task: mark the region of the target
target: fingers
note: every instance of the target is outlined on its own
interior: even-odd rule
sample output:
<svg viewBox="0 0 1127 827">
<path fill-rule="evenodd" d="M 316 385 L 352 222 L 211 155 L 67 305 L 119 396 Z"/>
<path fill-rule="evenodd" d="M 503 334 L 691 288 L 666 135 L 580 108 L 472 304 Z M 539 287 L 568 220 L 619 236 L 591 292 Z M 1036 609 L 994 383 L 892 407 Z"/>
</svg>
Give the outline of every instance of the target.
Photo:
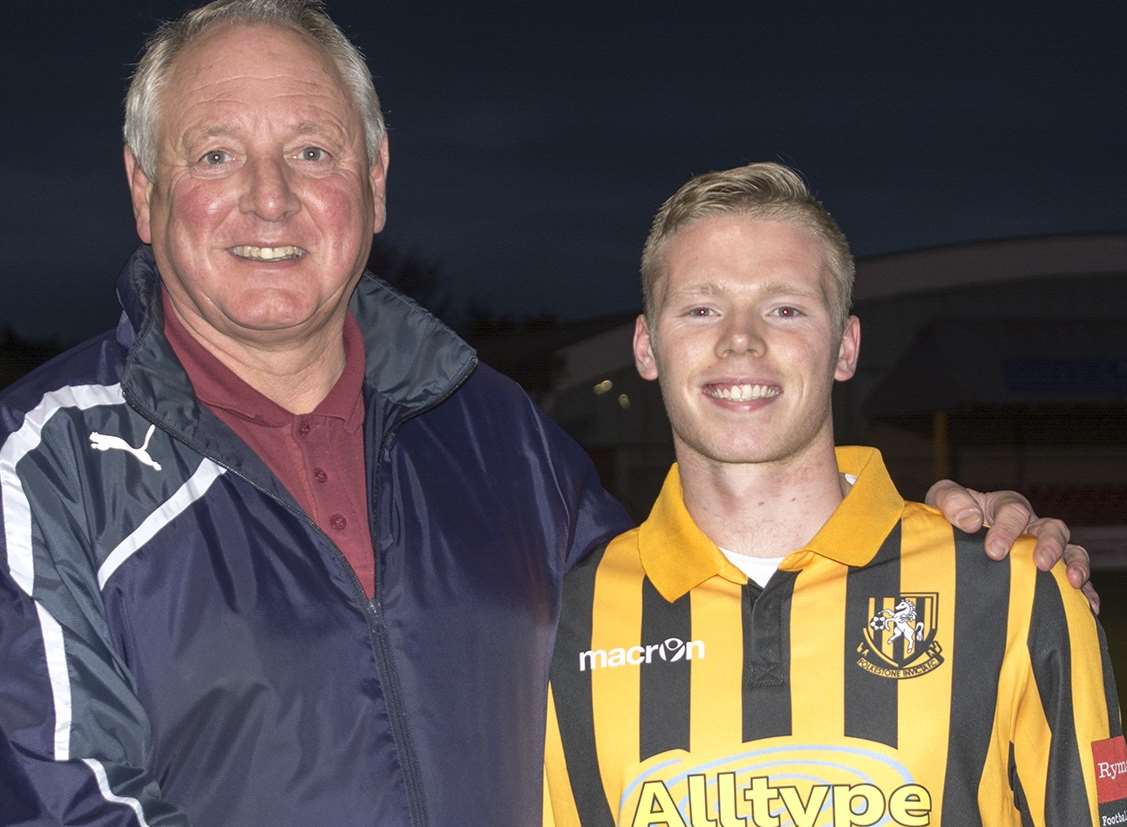
<svg viewBox="0 0 1127 827">
<path fill-rule="evenodd" d="M 1032 509 L 1025 498 L 1015 492 L 1003 491 L 986 494 L 986 506 L 984 510 L 984 521 L 990 526 L 985 539 L 985 546 L 988 555 L 994 559 L 1001 559 L 1007 555 L 1013 544 L 1020 535 L 1027 532 L 1032 533 L 1030 520 L 1033 515 Z M 1043 555 L 1047 560 L 1051 555 L 1050 565 L 1063 554 L 1063 548 L 1067 540 L 1067 533 L 1064 542 L 1059 543 L 1059 548 L 1053 546 L 1055 535 L 1050 531 L 1044 530 L 1049 535 L 1046 548 L 1034 554 L 1039 563 Z M 1037 548 L 1041 548 L 1040 536 Z"/>
<path fill-rule="evenodd" d="M 1074 544 L 1067 544 L 1063 554 L 1063 559 L 1067 567 L 1070 581 L 1074 586 L 1079 587 L 1090 580 L 1090 556 L 1084 547 Z"/>
<path fill-rule="evenodd" d="M 1075 587 L 1080 588 L 1082 593 L 1087 598 L 1093 612 L 1098 615 L 1100 606 L 1100 598 L 1090 579 L 1090 556 L 1084 547 L 1074 544 L 1068 544 L 1064 552 L 1063 558 L 1067 568 L 1068 581 Z"/>
<path fill-rule="evenodd" d="M 1033 558 L 1038 568 L 1047 572 L 1057 561 L 1064 559 L 1070 584 L 1084 593 L 1095 613 L 1099 611 L 1100 599 L 1090 581 L 1090 558 L 1084 547 L 1069 543 L 1070 530 L 1063 521 L 1052 518 L 1037 518 L 1029 501 L 1021 494 L 1013 491 L 979 492 L 949 480 L 941 480 L 930 487 L 925 502 L 937 507 L 948 521 L 967 532 L 977 531 L 983 524 L 989 526 L 984 542 L 987 556 L 1000 560 L 1006 556 L 1019 536 L 1026 533 L 1036 538 Z"/>
<path fill-rule="evenodd" d="M 1062 521 L 1050 518 L 1038 518 L 1031 523 L 1026 532 L 1036 537 L 1037 541 L 1034 553 L 1034 560 L 1040 570 L 1047 570 L 1060 559 L 1067 566 L 1067 577 L 1070 584 L 1081 591 L 1087 599 L 1094 613 L 1099 614 L 1100 599 L 1090 579 L 1091 565 L 1090 556 L 1083 546 L 1069 543 L 1070 531 L 1067 525 Z"/>
<path fill-rule="evenodd" d="M 1024 531 L 1037 539 L 1033 557 L 1039 569 L 1046 571 L 1063 558 L 1070 568 L 1075 563 L 1084 574 L 1084 580 L 1087 580 L 1089 565 L 1087 552 L 1079 546 L 1069 546 L 1070 530 L 1063 521 L 1052 518 L 1037 518 L 1032 521 Z M 1073 584 L 1079 586 L 1079 582 Z"/>
<path fill-rule="evenodd" d="M 967 533 L 977 532 L 983 526 L 983 515 L 982 504 L 978 498 L 985 497 L 981 493 L 965 487 L 951 480 L 940 480 L 931 486 L 925 498 L 926 503 L 939 509 L 948 521 Z"/>
<path fill-rule="evenodd" d="M 1088 600 L 1091 608 L 1094 614 L 1098 615 L 1100 610 L 1100 599 L 1092 582 L 1088 581 L 1081 588 L 1082 593 Z"/>
</svg>

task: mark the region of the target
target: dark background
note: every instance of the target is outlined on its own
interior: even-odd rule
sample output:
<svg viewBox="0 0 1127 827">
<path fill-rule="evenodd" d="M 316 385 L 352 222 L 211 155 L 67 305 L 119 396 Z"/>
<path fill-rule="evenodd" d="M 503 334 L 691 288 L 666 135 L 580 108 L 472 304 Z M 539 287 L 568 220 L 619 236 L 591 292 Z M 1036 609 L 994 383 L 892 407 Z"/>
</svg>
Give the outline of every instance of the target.
<svg viewBox="0 0 1127 827">
<path fill-rule="evenodd" d="M 376 261 L 404 276 L 427 304 L 465 331 L 482 319 L 519 328 L 530 317 L 543 324 L 634 311 L 638 305 L 636 262 L 650 217 L 662 199 L 692 174 L 758 160 L 780 160 L 803 171 L 863 256 L 980 239 L 1127 230 L 1127 109 L 1124 105 L 1124 16 L 1115 3 L 784 3 L 634 2 L 591 4 L 369 2 L 329 2 L 329 11 L 367 55 L 385 106 L 391 139 L 389 226 L 377 242 Z M 117 312 L 111 284 L 136 242 L 121 166 L 121 100 L 146 32 L 195 3 L 8 0 L 0 34 L 7 150 L 0 207 L 0 344 L 25 355 L 27 363 L 112 325 Z M 1127 677 L 1127 577 L 1113 570 L 1096 575 L 1122 679 Z"/>
<path fill-rule="evenodd" d="M 339 2 L 328 10 L 368 55 L 391 130 L 390 222 L 381 242 L 428 264 L 437 281 L 428 298 L 456 322 L 470 314 L 577 318 L 637 308 L 636 260 L 650 217 L 662 199 L 691 174 L 757 160 L 780 159 L 805 173 L 862 255 L 975 239 L 1124 228 L 1127 142 L 1122 14 L 1113 3 L 713 3 L 609 2 L 600 4 Z M 120 160 L 121 99 L 146 32 L 195 3 L 12 0 L 5 5 L 1 46 L 8 148 L 0 222 L 0 322 L 25 335 L 75 342 L 105 328 L 117 314 L 110 284 L 135 242 Z"/>
</svg>

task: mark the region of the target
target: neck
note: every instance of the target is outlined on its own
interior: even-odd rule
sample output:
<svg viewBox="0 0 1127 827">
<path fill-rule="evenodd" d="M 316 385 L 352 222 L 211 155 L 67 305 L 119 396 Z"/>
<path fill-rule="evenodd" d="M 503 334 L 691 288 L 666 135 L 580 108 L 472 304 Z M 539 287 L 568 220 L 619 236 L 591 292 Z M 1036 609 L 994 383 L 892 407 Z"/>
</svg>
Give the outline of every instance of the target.
<svg viewBox="0 0 1127 827">
<path fill-rule="evenodd" d="M 833 449 L 832 433 L 827 430 L 799 455 L 776 461 L 757 463 L 720 463 L 676 446 L 685 505 L 699 528 L 720 547 L 742 554 L 761 557 L 780 557 L 807 544 L 828 520 L 848 489 L 838 471 Z"/>
<path fill-rule="evenodd" d="M 312 412 L 327 396 L 343 372 L 345 364 L 343 333 L 346 309 L 342 309 L 318 328 L 297 338 L 266 342 L 250 342 L 224 335 L 181 311 L 174 302 L 170 302 L 173 311 L 188 333 L 243 381 L 293 415 Z"/>
</svg>

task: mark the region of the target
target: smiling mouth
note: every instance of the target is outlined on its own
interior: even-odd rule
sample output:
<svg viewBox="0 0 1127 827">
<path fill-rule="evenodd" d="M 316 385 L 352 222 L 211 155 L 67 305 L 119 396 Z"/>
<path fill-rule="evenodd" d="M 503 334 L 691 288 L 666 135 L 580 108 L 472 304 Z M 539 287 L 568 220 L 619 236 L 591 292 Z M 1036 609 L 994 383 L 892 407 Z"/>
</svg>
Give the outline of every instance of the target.
<svg viewBox="0 0 1127 827">
<path fill-rule="evenodd" d="M 248 245 L 241 245 L 230 248 L 230 252 L 238 257 L 254 261 L 264 261 L 271 262 L 300 259 L 307 253 L 304 249 L 296 246 L 260 247 Z"/>
<path fill-rule="evenodd" d="M 737 402 L 745 402 L 776 397 L 781 394 L 781 388 L 773 385 L 755 384 L 709 384 L 704 386 L 704 393 L 711 398 Z"/>
</svg>

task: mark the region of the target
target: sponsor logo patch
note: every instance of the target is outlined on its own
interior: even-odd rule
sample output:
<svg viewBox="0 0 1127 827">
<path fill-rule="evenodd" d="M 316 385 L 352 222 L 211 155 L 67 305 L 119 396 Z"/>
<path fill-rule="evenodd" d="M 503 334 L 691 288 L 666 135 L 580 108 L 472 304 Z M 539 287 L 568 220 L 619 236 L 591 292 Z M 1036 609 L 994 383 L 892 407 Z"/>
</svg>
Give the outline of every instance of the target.
<svg viewBox="0 0 1127 827">
<path fill-rule="evenodd" d="M 869 597 L 868 602 L 868 621 L 862 632 L 862 641 L 857 647 L 859 667 L 877 676 L 893 679 L 913 678 L 928 673 L 943 663 L 942 650 L 937 640 L 939 600 L 937 593 L 903 593 L 895 596 Z"/>
<path fill-rule="evenodd" d="M 784 736 L 723 748 L 659 753 L 629 771 L 618 801 L 618 821 L 624 827 L 874 827 L 935 827 L 933 794 L 903 762 L 896 750 L 881 744 L 853 738 L 829 738 L 816 742 Z"/>
<path fill-rule="evenodd" d="M 1092 742 L 1093 761 L 1100 818 L 1100 825 L 1127 825 L 1127 743 L 1122 735 L 1113 738 Z"/>
</svg>

